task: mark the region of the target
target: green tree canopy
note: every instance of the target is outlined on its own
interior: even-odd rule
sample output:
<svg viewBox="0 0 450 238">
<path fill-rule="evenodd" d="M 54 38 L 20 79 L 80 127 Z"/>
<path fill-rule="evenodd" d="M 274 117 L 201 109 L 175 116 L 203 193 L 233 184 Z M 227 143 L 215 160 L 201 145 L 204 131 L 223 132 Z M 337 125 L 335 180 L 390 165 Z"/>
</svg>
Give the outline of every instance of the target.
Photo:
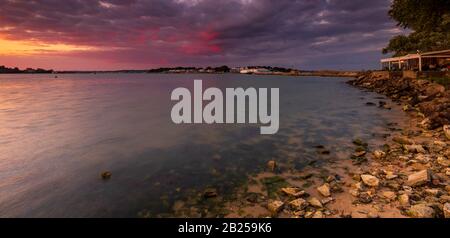
<svg viewBox="0 0 450 238">
<path fill-rule="evenodd" d="M 390 17 L 396 21 L 398 26 L 412 30 L 412 34 L 396 36 L 391 39 L 387 47 L 383 49 L 383 54 L 392 53 L 396 56 L 404 55 L 410 53 L 415 53 L 418 51 L 429 51 L 450 49 L 450 0 L 394 0 L 389 13 Z"/>
</svg>

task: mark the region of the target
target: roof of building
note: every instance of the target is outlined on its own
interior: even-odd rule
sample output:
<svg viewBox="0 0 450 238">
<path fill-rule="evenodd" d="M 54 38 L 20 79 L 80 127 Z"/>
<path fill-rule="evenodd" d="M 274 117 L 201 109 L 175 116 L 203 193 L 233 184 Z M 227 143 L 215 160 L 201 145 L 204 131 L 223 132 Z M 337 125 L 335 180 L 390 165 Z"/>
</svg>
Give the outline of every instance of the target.
<svg viewBox="0 0 450 238">
<path fill-rule="evenodd" d="M 382 63 L 396 61 L 402 61 L 412 59 L 416 59 L 420 57 L 440 56 L 446 56 L 450 57 L 450 49 L 447 50 L 435 51 L 419 53 L 415 54 L 410 54 L 403 56 L 398 57 L 386 58 L 381 60 Z"/>
</svg>

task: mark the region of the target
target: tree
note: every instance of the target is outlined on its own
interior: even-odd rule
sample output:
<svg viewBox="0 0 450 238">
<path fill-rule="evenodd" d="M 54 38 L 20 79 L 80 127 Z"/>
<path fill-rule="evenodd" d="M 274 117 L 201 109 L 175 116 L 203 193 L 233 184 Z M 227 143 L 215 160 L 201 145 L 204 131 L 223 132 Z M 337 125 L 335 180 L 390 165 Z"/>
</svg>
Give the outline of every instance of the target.
<svg viewBox="0 0 450 238">
<path fill-rule="evenodd" d="M 418 51 L 429 51 L 449 49 L 450 47 L 450 0 L 394 0 L 388 15 L 396 21 L 398 26 L 412 30 L 412 34 L 396 36 L 391 39 L 387 47 L 383 49 L 383 53 L 385 54 L 393 52 L 395 56 L 404 55 L 410 53 L 415 53 Z"/>
</svg>

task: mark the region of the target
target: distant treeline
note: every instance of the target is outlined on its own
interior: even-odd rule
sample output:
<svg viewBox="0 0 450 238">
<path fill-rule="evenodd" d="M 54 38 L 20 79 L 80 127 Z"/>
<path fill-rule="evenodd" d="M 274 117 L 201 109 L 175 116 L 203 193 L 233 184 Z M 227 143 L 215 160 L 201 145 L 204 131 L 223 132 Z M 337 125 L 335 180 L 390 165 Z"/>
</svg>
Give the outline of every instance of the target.
<svg viewBox="0 0 450 238">
<path fill-rule="evenodd" d="M 20 69 L 16 67 L 14 68 L 9 68 L 4 66 L 0 66 L 0 73 L 4 73 L 2 74 L 9 73 L 13 74 L 26 73 L 53 73 L 53 70 L 47 70 L 39 68 L 37 69 L 28 68 L 24 70 L 20 70 Z"/>
<path fill-rule="evenodd" d="M 225 65 L 224 66 L 216 67 L 208 67 L 204 68 L 192 67 L 165 67 L 161 68 L 153 69 L 148 70 L 148 73 L 155 73 L 174 72 L 179 71 L 179 72 L 183 71 L 188 72 L 221 72 L 223 73 L 230 72 L 231 68 Z"/>
<path fill-rule="evenodd" d="M 203 68 L 197 67 L 165 67 L 153 69 L 135 70 L 127 70 L 105 71 L 61 71 L 47 70 L 39 68 L 38 69 L 28 68 L 24 70 L 20 70 L 18 67 L 13 68 L 9 68 L 4 66 L 0 66 L 0 73 L 18 74 L 23 73 L 59 73 L 63 74 L 80 73 L 86 73 L 90 74 L 99 73 L 227 73 L 229 72 L 238 73 L 240 69 L 245 68 L 263 68 L 275 72 L 289 73 L 294 69 L 287 68 L 267 66 L 251 66 L 232 68 L 225 65 L 219 67 L 207 67 Z"/>
</svg>

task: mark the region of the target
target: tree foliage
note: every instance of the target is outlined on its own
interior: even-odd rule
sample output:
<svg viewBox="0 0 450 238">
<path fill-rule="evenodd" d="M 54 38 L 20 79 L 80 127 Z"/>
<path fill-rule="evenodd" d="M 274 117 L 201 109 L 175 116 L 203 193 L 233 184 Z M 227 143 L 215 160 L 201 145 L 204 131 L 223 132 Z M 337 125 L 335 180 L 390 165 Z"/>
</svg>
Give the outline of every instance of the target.
<svg viewBox="0 0 450 238">
<path fill-rule="evenodd" d="M 415 53 L 418 51 L 429 51 L 450 49 L 450 0 L 394 0 L 389 13 L 390 17 L 396 21 L 398 26 L 412 30 L 412 34 L 396 36 L 390 40 L 389 45 L 382 50 L 384 54 L 393 52 L 395 56 L 404 55 L 410 53 Z"/>
</svg>

